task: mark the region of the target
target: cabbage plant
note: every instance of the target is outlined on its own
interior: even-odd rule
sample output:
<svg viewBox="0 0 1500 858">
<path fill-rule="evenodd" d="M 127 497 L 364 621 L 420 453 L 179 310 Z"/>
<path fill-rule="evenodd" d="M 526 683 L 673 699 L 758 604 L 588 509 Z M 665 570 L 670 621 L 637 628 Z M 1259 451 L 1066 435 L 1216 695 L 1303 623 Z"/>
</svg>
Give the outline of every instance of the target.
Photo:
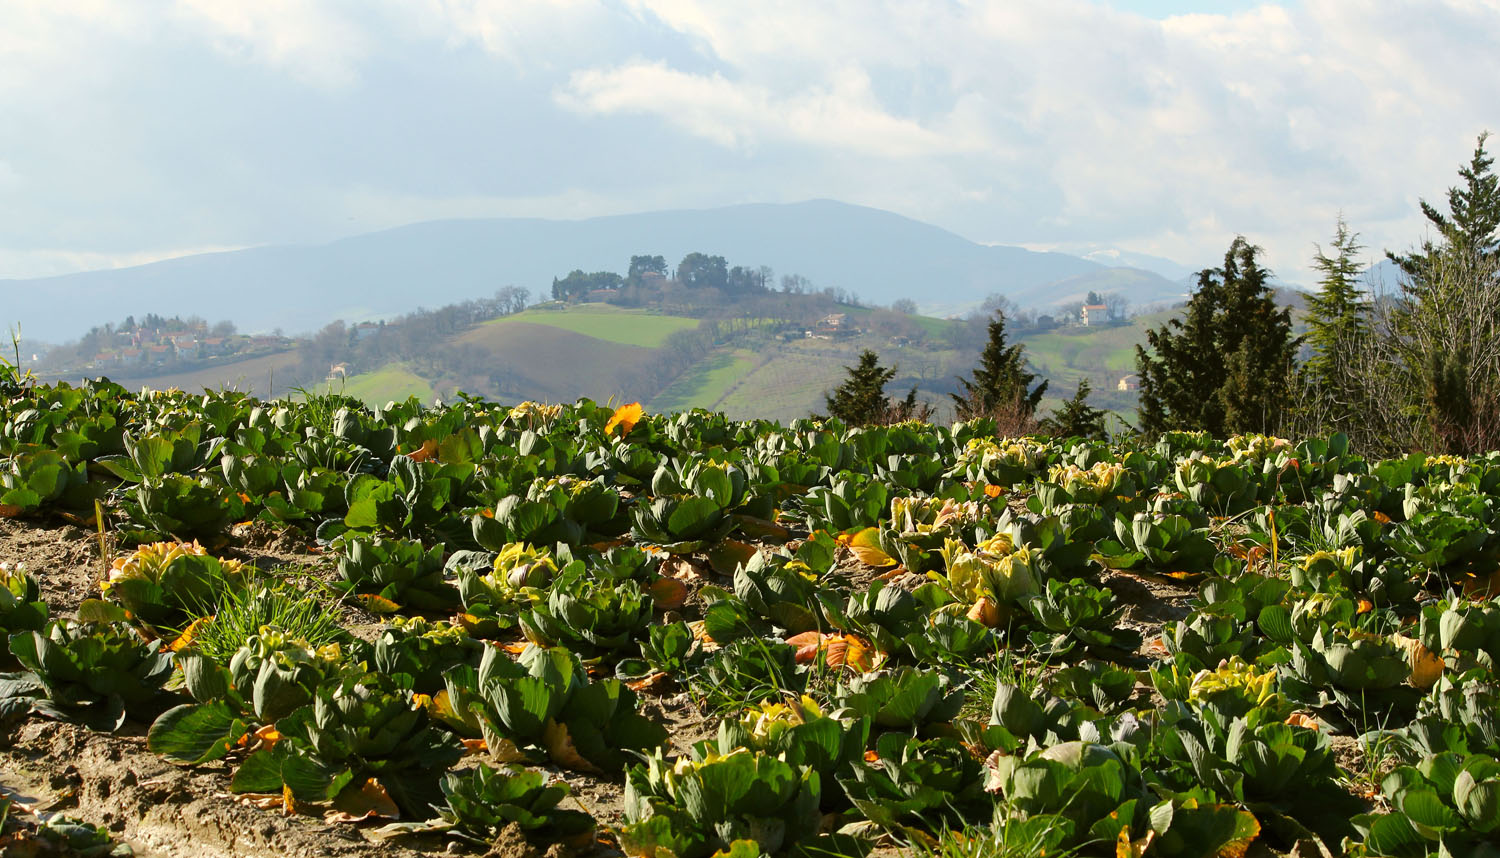
<svg viewBox="0 0 1500 858">
<path fill-rule="evenodd" d="M 29 711 L 43 716 L 111 732 L 122 727 L 128 713 L 145 711 L 157 698 L 172 672 L 172 654 L 162 651 L 162 641 L 144 642 L 130 626 L 119 623 L 81 623 L 69 620 L 55 620 L 39 631 L 22 631 L 9 635 L 10 652 L 25 672 L 0 675 L 0 715 Z"/>
<path fill-rule="evenodd" d="M 626 776 L 625 809 L 627 823 L 619 832 L 622 847 L 631 855 L 661 854 L 664 849 L 680 858 L 705 858 L 739 840 L 752 840 L 762 855 L 781 855 L 818 832 L 820 817 L 821 779 L 812 769 L 796 767 L 769 753 L 740 749 L 724 755 L 710 752 L 704 756 L 667 761 L 660 752 L 630 769 Z"/>
</svg>

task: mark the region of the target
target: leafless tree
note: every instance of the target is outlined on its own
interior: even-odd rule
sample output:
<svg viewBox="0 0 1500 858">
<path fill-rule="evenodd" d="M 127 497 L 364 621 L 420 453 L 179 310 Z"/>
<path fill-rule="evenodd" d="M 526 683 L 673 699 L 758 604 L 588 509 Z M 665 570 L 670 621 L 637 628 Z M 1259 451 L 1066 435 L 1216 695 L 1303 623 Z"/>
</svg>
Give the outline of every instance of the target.
<svg viewBox="0 0 1500 858">
<path fill-rule="evenodd" d="M 1125 296 L 1117 292 L 1108 292 L 1103 295 L 1103 302 L 1107 309 L 1108 317 L 1112 320 L 1123 320 L 1128 317 L 1130 302 Z"/>
<path fill-rule="evenodd" d="M 1394 452 L 1405 449 L 1423 449 L 1465 454 L 1500 448 L 1500 264 L 1477 253 L 1446 252 L 1430 255 L 1417 275 L 1404 278 L 1393 294 L 1378 294 L 1373 302 L 1372 335 L 1360 353 L 1347 355 L 1364 381 L 1362 419 L 1350 434 L 1371 452 Z"/>
</svg>

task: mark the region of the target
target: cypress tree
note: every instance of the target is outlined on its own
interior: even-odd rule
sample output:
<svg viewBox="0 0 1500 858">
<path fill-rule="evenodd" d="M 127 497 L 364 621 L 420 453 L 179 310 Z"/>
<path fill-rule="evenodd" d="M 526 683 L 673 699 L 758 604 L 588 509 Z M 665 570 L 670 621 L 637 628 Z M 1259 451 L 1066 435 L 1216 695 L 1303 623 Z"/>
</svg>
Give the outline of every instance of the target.
<svg viewBox="0 0 1500 858">
<path fill-rule="evenodd" d="M 962 393 L 951 394 L 959 420 L 964 420 L 993 415 L 1004 409 L 1015 409 L 1017 418 L 1027 422 L 1032 417 L 1047 387 L 1045 380 L 1033 388 L 1037 376 L 1027 370 L 1023 344 L 1007 345 L 1004 313 L 997 311 L 988 324 L 988 339 L 970 379 L 957 378 Z"/>
<path fill-rule="evenodd" d="M 1277 308 L 1267 272 L 1257 261 L 1258 248 L 1237 236 L 1226 254 L 1223 267 L 1200 272 L 1198 285 L 1182 319 L 1174 319 L 1147 334 L 1149 348 L 1135 347 L 1141 386 L 1141 429 L 1150 435 L 1171 429 L 1205 430 L 1216 436 L 1251 431 L 1270 431 L 1278 426 L 1289 400 L 1296 342 L 1291 336 L 1290 308 Z"/>
<path fill-rule="evenodd" d="M 1147 331 L 1147 348 L 1136 345 L 1137 370 L 1140 386 L 1139 428 L 1147 435 L 1156 435 L 1173 428 L 1198 429 L 1223 426 L 1217 393 L 1224 383 L 1225 369 L 1216 359 L 1215 315 L 1219 312 L 1221 287 L 1212 270 L 1200 272 L 1197 287 L 1181 319 L 1173 318 L 1161 327 Z"/>
</svg>

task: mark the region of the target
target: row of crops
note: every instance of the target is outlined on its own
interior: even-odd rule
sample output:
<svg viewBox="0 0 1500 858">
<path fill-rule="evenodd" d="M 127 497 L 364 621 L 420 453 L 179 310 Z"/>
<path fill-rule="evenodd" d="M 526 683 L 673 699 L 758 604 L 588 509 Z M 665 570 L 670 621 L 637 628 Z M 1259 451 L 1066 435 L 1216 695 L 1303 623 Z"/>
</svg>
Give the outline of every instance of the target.
<svg viewBox="0 0 1500 858">
<path fill-rule="evenodd" d="M 734 422 L 716 414 L 643 415 L 633 407 L 397 403 L 373 411 L 337 396 L 263 403 L 238 394 L 132 393 L 106 381 L 13 389 L 0 404 L 0 516 L 63 518 L 106 530 L 119 549 L 98 594 L 65 619 L 37 599 L 39 570 L 0 570 L 0 620 L 13 672 L 0 676 L 0 719 L 50 716 L 113 731 L 132 718 L 150 724 L 149 747 L 188 766 L 228 760 L 235 792 L 281 795 L 289 809 L 379 808 L 404 820 L 383 833 L 438 832 L 483 843 L 511 824 L 536 842 L 592 843 L 602 832 L 540 765 L 622 783 L 625 822 L 607 833 L 629 855 L 859 854 L 880 843 L 975 855 L 1239 856 L 1255 843 L 1283 852 L 1395 856 L 1500 854 L 1500 611 L 1488 601 L 1500 567 L 1500 457 L 1361 460 L 1340 437 L 1294 443 L 1257 435 L 1221 441 L 1185 432 L 1133 447 L 1069 439 L 998 439 L 990 422 L 850 428 L 831 422 Z M 302 530 L 323 545 L 332 585 L 296 581 L 234 561 L 230 527 L 250 519 Z M 1142 631 L 1107 580 L 1123 575 L 1197 590 L 1181 617 Z M 659 702 L 682 692 L 719 724 L 713 737 L 675 754 Z M 330 607 L 348 599 L 387 619 L 373 641 L 350 634 Z M 1357 738 L 1359 752 L 1335 759 L 1335 736 Z"/>
</svg>

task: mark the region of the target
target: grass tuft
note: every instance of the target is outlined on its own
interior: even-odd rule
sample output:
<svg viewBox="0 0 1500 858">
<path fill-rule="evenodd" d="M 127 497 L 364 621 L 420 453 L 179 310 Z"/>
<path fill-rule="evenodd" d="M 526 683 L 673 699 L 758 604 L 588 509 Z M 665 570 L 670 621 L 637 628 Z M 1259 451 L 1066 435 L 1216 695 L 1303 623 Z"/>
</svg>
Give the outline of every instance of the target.
<svg viewBox="0 0 1500 858">
<path fill-rule="evenodd" d="M 211 617 L 197 629 L 194 639 L 195 647 L 215 661 L 226 664 L 249 638 L 265 626 L 271 626 L 316 647 L 346 640 L 349 636 L 339 623 L 340 616 L 336 602 L 325 602 L 319 594 L 306 592 L 290 582 L 281 581 L 228 594 Z"/>
</svg>

